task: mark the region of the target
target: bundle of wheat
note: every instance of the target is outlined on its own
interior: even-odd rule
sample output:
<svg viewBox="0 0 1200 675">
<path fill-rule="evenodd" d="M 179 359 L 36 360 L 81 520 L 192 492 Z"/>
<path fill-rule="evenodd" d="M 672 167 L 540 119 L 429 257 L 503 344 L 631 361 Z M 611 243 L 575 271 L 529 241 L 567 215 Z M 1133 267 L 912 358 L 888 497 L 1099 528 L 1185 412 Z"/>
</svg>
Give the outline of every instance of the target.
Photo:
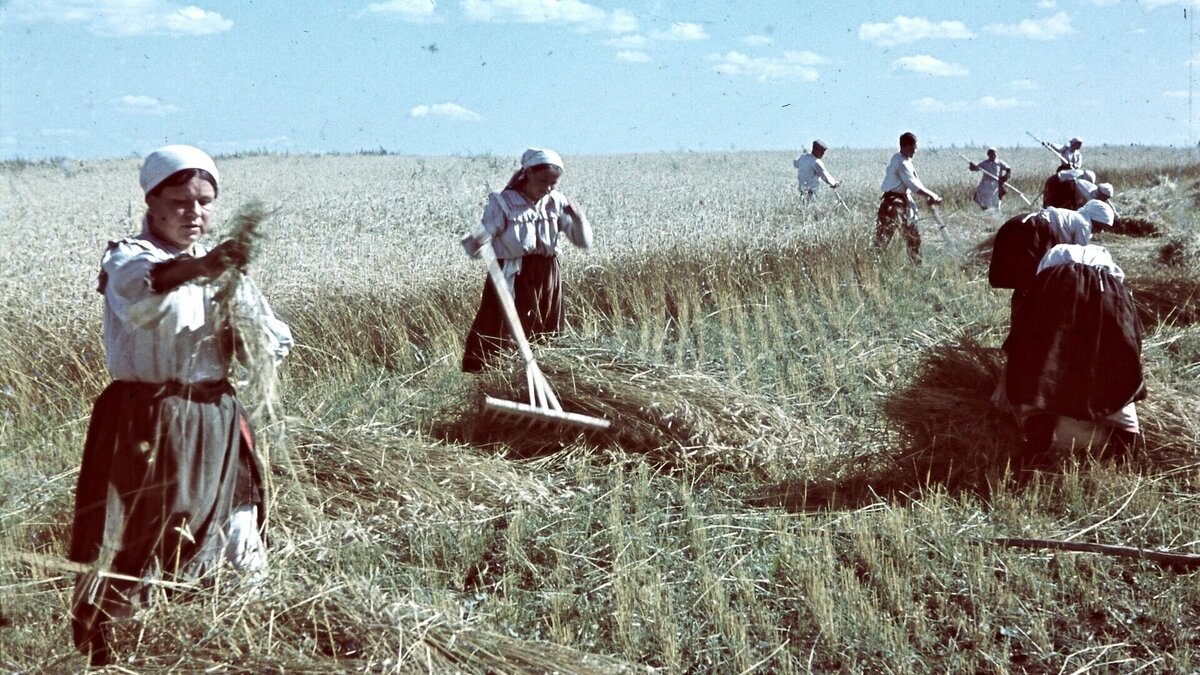
<svg viewBox="0 0 1200 675">
<path fill-rule="evenodd" d="M 270 349 L 266 336 L 259 323 L 258 308 L 241 306 L 238 290 L 246 275 L 244 270 L 229 268 L 217 282 L 218 290 L 214 297 L 219 324 L 226 327 L 233 334 L 239 363 L 242 370 L 236 380 L 253 422 L 259 430 L 257 451 L 269 467 L 273 463 L 284 467 L 294 476 L 295 470 L 287 454 L 286 433 L 278 389 L 277 359 Z M 253 200 L 243 206 L 235 216 L 230 239 L 238 242 L 247 253 L 247 264 L 252 264 L 259 255 L 265 234 L 262 225 L 270 214 L 261 201 Z"/>
</svg>

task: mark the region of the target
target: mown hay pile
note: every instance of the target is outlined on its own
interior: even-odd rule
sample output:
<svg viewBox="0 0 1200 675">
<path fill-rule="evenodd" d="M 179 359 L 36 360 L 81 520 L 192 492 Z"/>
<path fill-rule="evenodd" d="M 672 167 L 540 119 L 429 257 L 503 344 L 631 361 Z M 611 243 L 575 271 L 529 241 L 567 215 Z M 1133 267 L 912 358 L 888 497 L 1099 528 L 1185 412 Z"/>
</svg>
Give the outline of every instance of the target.
<svg viewBox="0 0 1200 675">
<path fill-rule="evenodd" d="M 399 600 L 387 585 L 369 580 L 354 584 L 330 584 L 323 568 L 295 580 L 272 579 L 272 588 L 248 592 L 230 588 L 213 588 L 191 594 L 188 602 L 158 603 L 143 612 L 140 619 L 118 622 L 114 645 L 117 655 L 136 654 L 138 670 L 153 671 L 288 673 L 302 672 L 485 673 L 555 672 L 592 674 L 648 672 L 645 668 L 611 656 L 593 654 L 543 641 L 523 639 L 488 629 L 411 600 Z M 257 645 L 247 651 L 247 639 Z"/>
<path fill-rule="evenodd" d="M 1152 220 L 1140 217 L 1126 217 L 1118 216 L 1112 225 L 1103 227 L 1100 231 L 1135 237 L 1152 237 L 1161 235 L 1162 228 Z"/>
<path fill-rule="evenodd" d="M 1190 325 L 1200 322 L 1200 281 L 1185 273 L 1173 276 L 1147 277 L 1128 277 L 1125 283 L 1133 295 L 1135 307 L 1144 327 L 1150 327 L 1160 324 L 1183 326 Z"/>
<path fill-rule="evenodd" d="M 663 364 L 647 361 L 624 351 L 568 345 L 539 348 L 536 360 L 555 390 L 565 410 L 610 420 L 613 424 L 607 431 L 589 432 L 574 438 L 592 446 L 619 448 L 626 452 L 643 454 L 669 468 L 708 467 L 730 470 L 766 469 L 783 459 L 781 452 L 799 456 L 805 444 L 796 421 L 781 407 L 699 371 L 683 371 Z M 473 443 L 499 442 L 524 453 L 558 448 L 576 432 L 561 428 L 529 427 L 525 420 L 494 416 L 482 420 L 478 412 L 483 395 L 521 402 L 528 400 L 523 367 L 517 361 L 476 376 L 472 404 L 455 428 L 457 440 Z"/>
</svg>

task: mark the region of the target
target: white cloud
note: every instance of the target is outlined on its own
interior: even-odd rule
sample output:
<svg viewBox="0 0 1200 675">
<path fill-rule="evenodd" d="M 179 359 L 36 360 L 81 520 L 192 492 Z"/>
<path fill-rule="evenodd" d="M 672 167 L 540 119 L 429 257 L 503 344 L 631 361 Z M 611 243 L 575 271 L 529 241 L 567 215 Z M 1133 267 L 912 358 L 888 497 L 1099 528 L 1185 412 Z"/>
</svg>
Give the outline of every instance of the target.
<svg viewBox="0 0 1200 675">
<path fill-rule="evenodd" d="M 666 31 L 658 31 L 654 33 L 654 37 L 661 40 L 682 41 L 695 41 L 708 39 L 708 34 L 701 24 L 690 22 L 674 22 Z"/>
<path fill-rule="evenodd" d="M 372 15 L 395 17 L 405 21 L 416 23 L 426 23 L 434 21 L 438 18 L 435 13 L 436 5 L 435 0 L 389 0 L 385 2 L 377 2 L 368 4 L 364 9 L 354 14 L 355 18 Z"/>
<path fill-rule="evenodd" d="M 178 35 L 204 35 L 228 31 L 234 23 L 230 20 L 226 19 L 218 12 L 212 12 L 190 5 L 181 9 L 162 14 L 162 22 L 169 34 Z"/>
<path fill-rule="evenodd" d="M 992 109 L 1010 109 L 1028 107 L 1034 106 L 1032 101 L 1010 97 L 999 98 L 989 95 L 979 98 L 979 103 L 982 107 Z"/>
<path fill-rule="evenodd" d="M 1031 91 L 1039 89 L 1039 84 L 1034 80 L 1026 78 L 1022 79 L 1018 79 L 1010 81 L 1010 85 L 1013 89 L 1025 91 Z"/>
<path fill-rule="evenodd" d="M 603 30 L 618 33 L 637 31 L 637 19 L 626 10 L 618 9 L 611 12 L 578 0 L 462 0 L 462 11 L 469 20 L 481 22 L 546 23 L 569 25 L 584 30 Z"/>
<path fill-rule="evenodd" d="M 944 62 L 930 55 L 916 55 L 898 58 L 891 65 L 893 70 L 900 69 L 916 73 L 942 77 L 964 76 L 968 74 L 968 69 L 961 65 Z"/>
<path fill-rule="evenodd" d="M 911 102 L 913 106 L 919 112 L 937 113 L 944 112 L 959 112 L 967 109 L 968 103 L 961 101 L 944 101 L 930 97 L 924 97 Z"/>
<path fill-rule="evenodd" d="M 751 57 L 736 51 L 731 51 L 724 54 L 710 54 L 708 60 L 717 62 L 713 69 L 722 75 L 751 77 L 761 82 L 771 80 L 790 80 L 813 81 L 819 79 L 819 73 L 814 66 L 829 62 L 826 59 L 810 51 L 789 51 L 778 57 Z"/>
<path fill-rule="evenodd" d="M 0 138 L 0 145 L 15 145 L 19 143 L 19 140 L 14 136 L 4 136 Z"/>
<path fill-rule="evenodd" d="M 23 23 L 61 23 L 82 25 L 91 33 L 98 36 L 127 37 L 150 35 L 192 36 L 207 35 L 228 31 L 233 27 L 233 21 L 225 18 L 218 12 L 206 10 L 194 5 L 184 5 L 166 0 L 13 0 L 5 12 L 12 21 Z"/>
<path fill-rule="evenodd" d="M 624 35 L 609 39 L 604 41 L 605 44 L 621 49 L 638 49 L 644 47 L 648 41 L 645 36 L 638 34 L 632 34 L 630 35 Z"/>
<path fill-rule="evenodd" d="M 118 98 L 115 102 L 123 111 L 157 116 L 167 115 L 178 111 L 178 107 L 172 104 L 165 103 L 158 98 L 142 95 L 127 95 Z"/>
<path fill-rule="evenodd" d="M 1014 24 L 996 24 L 988 26 L 988 30 L 994 33 L 1038 40 L 1053 40 L 1074 33 L 1069 15 L 1065 11 L 1061 11 L 1056 14 L 1036 20 L 1026 19 Z"/>
<path fill-rule="evenodd" d="M 1051 9 L 1055 8 L 1057 4 L 1055 0 L 1040 0 L 1036 4 L 1037 7 L 1041 9 Z"/>
<path fill-rule="evenodd" d="M 616 58 L 618 61 L 622 61 L 634 63 L 649 63 L 652 59 L 645 52 L 633 50 L 621 50 L 616 53 Z"/>
<path fill-rule="evenodd" d="M 1163 96 L 1167 98 L 1180 99 L 1187 99 L 1191 97 L 1191 92 L 1184 90 L 1169 90 L 1163 92 Z"/>
<path fill-rule="evenodd" d="M 749 46 L 765 46 L 773 44 L 774 40 L 770 37 L 762 35 L 750 35 L 743 38 L 743 42 Z"/>
<path fill-rule="evenodd" d="M 612 11 L 608 18 L 607 29 L 613 32 L 620 33 L 628 33 L 638 30 L 638 23 L 633 14 L 623 9 L 617 9 Z"/>
<path fill-rule="evenodd" d="M 862 24 L 859 29 L 859 39 L 886 47 L 909 43 L 925 39 L 968 39 L 975 36 L 961 21 L 949 21 L 933 22 L 921 17 L 913 18 L 898 16 L 890 22 Z"/>
<path fill-rule="evenodd" d="M 462 106 L 452 103 L 441 103 L 429 105 L 420 105 L 413 107 L 410 111 L 410 117 L 416 118 L 437 117 L 462 121 L 478 121 L 483 118 L 476 113 Z"/>
</svg>

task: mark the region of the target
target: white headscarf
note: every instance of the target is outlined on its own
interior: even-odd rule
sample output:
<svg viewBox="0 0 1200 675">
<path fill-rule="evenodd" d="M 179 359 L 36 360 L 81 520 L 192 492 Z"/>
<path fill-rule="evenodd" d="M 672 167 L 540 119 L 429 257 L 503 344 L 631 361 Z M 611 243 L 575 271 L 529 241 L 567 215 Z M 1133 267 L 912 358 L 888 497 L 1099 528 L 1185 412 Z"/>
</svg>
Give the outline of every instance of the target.
<svg viewBox="0 0 1200 675">
<path fill-rule="evenodd" d="M 200 149 L 186 145 L 166 145 L 152 152 L 146 158 L 140 172 L 139 181 L 144 194 L 147 194 L 174 173 L 187 169 L 202 169 L 210 174 L 219 185 L 219 175 L 213 159 Z"/>
<path fill-rule="evenodd" d="M 1115 211 L 1110 205 L 1103 201 L 1094 199 L 1088 201 L 1085 205 L 1078 210 L 1079 214 L 1091 221 L 1102 223 L 1106 225 L 1113 225 L 1115 218 Z"/>
<path fill-rule="evenodd" d="M 545 164 L 556 166 L 560 169 L 564 168 L 562 158 L 554 151 L 549 149 L 529 148 L 522 154 L 521 161 L 521 168 L 526 169 Z"/>
</svg>

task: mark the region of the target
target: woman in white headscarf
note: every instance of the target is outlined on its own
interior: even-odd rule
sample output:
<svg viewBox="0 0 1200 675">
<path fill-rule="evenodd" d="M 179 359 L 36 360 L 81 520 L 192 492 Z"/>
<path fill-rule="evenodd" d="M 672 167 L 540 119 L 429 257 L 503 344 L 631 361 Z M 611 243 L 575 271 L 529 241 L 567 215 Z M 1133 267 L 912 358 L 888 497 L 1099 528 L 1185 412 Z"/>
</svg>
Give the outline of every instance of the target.
<svg viewBox="0 0 1200 675">
<path fill-rule="evenodd" d="M 110 619 L 129 616 L 159 576 L 196 580 L 225 560 L 237 569 L 263 575 L 267 559 L 259 531 L 264 517 L 263 469 L 255 453 L 255 437 L 227 377 L 240 340 L 261 340 L 278 360 L 293 346 L 289 328 L 276 318 L 248 276 L 236 283 L 234 312 L 253 318 L 260 335 L 239 334 L 220 320 L 215 297 L 227 270 L 247 265 L 247 247 L 231 239 L 209 251 L 199 240 L 207 233 L 213 218 L 219 175 L 212 158 L 195 147 L 172 144 L 148 155 L 139 176 L 147 208 L 139 234 L 109 244 L 101 262 L 98 291 L 104 296 L 104 336 L 107 367 L 113 379 L 94 404 L 78 480 L 69 558 L 94 568 L 78 578 L 71 612 L 75 645 L 97 665 L 109 662 Z"/>
<path fill-rule="evenodd" d="M 561 157 L 554 150 L 531 148 L 523 153 L 520 166 L 503 190 L 491 193 L 478 230 L 466 240 L 472 252 L 489 242 L 503 270 L 525 333 L 529 339 L 557 333 L 563 329 L 563 300 L 557 255 L 560 232 L 577 247 L 588 248 L 592 242 L 592 230 L 582 211 L 554 188 L 564 169 Z M 486 366 L 493 355 L 505 346 L 510 339 L 501 304 L 494 288 L 485 280 L 480 306 L 466 339 L 462 368 L 463 372 L 477 372 Z"/>
</svg>

